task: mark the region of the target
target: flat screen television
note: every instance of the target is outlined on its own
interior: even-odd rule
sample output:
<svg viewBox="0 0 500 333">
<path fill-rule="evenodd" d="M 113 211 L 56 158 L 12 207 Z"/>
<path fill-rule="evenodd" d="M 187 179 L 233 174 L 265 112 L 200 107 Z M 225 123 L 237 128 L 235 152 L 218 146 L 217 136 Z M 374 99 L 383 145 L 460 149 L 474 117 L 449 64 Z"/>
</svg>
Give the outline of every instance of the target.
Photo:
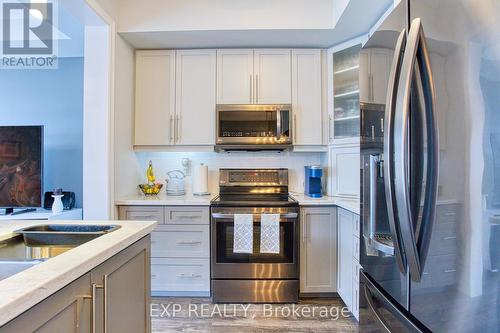
<svg viewBox="0 0 500 333">
<path fill-rule="evenodd" d="M 22 207 L 29 208 L 42 207 L 43 154 L 43 126 L 0 126 L 0 207 L 9 209 Z"/>
</svg>

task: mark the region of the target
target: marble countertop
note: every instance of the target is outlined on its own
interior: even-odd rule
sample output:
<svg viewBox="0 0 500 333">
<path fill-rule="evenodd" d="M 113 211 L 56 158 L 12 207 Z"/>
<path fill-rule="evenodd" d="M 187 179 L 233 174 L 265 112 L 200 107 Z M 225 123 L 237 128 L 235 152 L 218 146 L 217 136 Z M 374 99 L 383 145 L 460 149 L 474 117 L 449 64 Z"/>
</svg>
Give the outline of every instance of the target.
<svg viewBox="0 0 500 333">
<path fill-rule="evenodd" d="M 8 278 L 0 281 L 0 327 L 6 323 L 51 295 L 119 252 L 150 233 L 155 226 L 157 222 L 145 221 L 76 221 L 50 221 L 51 224 L 111 224 L 120 225 L 121 228 L 90 241 Z M 11 238 L 14 230 L 34 225 L 47 224 L 47 221 L 5 221 L 0 223 L 0 240 Z"/>
<path fill-rule="evenodd" d="M 209 206 L 211 200 L 217 196 L 217 194 L 213 194 L 200 197 L 189 194 L 184 195 L 186 196 L 176 197 L 169 197 L 165 195 L 160 195 L 153 197 L 147 197 L 140 195 L 122 198 L 114 201 L 117 206 L 137 205 L 141 206 Z M 311 198 L 306 196 L 302 193 L 294 192 L 289 193 L 294 199 L 298 201 L 301 206 L 337 206 L 348 210 L 359 215 L 359 199 L 355 199 L 335 197 L 324 196 L 321 198 Z"/>
<path fill-rule="evenodd" d="M 173 196 L 169 196 L 162 194 L 155 196 L 147 197 L 143 195 L 139 195 L 122 198 L 115 200 L 115 205 L 120 206 L 134 205 L 155 206 L 209 206 L 211 201 L 217 194 L 212 194 L 204 196 L 194 196 L 193 194 L 187 193 L 186 195 L 177 197 Z"/>
<path fill-rule="evenodd" d="M 360 205 L 359 199 L 324 196 L 320 198 L 311 198 L 307 196 L 303 193 L 291 192 L 290 194 L 294 199 L 298 201 L 300 206 L 337 206 L 350 211 L 354 213 L 359 215 Z"/>
</svg>

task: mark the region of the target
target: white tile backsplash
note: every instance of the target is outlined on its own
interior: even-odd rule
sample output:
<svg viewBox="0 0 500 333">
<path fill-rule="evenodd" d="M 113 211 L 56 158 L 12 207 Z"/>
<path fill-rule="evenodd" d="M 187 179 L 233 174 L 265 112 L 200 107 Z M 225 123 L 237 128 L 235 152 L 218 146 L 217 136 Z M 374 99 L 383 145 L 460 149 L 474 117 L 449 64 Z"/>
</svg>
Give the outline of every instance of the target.
<svg viewBox="0 0 500 333">
<path fill-rule="evenodd" d="M 137 152 L 138 165 L 143 167 L 138 174 L 144 175 L 143 179 L 138 179 L 137 183 L 145 182 L 145 173 L 149 160 L 152 160 L 157 180 L 165 180 L 167 171 L 174 170 L 183 170 L 181 162 L 183 158 L 190 158 L 192 168 L 195 164 L 203 163 L 209 166 L 209 190 L 213 193 L 218 192 L 218 183 L 219 177 L 218 170 L 221 168 L 285 168 L 289 169 L 289 173 L 290 191 L 303 192 L 304 174 L 304 166 L 314 164 L 326 167 L 326 153 L 262 152 L 242 152 L 220 153 L 211 152 L 203 153 L 158 152 Z M 188 192 L 191 192 L 191 177 L 187 177 L 185 185 Z"/>
</svg>

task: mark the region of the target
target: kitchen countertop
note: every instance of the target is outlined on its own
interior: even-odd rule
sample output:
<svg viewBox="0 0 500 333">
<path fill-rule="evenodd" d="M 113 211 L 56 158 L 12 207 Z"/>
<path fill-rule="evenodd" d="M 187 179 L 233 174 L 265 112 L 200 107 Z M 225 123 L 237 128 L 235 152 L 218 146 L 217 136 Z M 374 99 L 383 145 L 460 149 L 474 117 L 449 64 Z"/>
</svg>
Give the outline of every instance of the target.
<svg viewBox="0 0 500 333">
<path fill-rule="evenodd" d="M 150 233 L 155 226 L 157 222 L 145 221 L 136 221 L 132 222 L 122 221 L 74 221 L 50 221 L 50 224 L 111 224 L 120 225 L 121 228 L 90 241 L 28 269 L 0 281 L 0 327 L 67 285 L 103 262 Z M 0 240 L 11 238 L 14 230 L 34 225 L 47 224 L 47 221 L 5 221 L 0 223 Z"/>
<path fill-rule="evenodd" d="M 311 198 L 307 196 L 303 193 L 291 192 L 290 194 L 294 199 L 298 201 L 300 206 L 337 206 L 344 209 L 348 210 L 354 213 L 359 215 L 360 205 L 359 199 L 324 196 L 320 198 Z"/>
<path fill-rule="evenodd" d="M 174 197 L 163 194 L 156 196 L 147 197 L 143 195 L 139 195 L 122 198 L 115 201 L 115 205 L 120 206 L 134 205 L 155 206 L 209 206 L 211 201 L 217 194 L 212 194 L 204 196 L 195 196 L 189 193 L 183 196 Z"/>
</svg>

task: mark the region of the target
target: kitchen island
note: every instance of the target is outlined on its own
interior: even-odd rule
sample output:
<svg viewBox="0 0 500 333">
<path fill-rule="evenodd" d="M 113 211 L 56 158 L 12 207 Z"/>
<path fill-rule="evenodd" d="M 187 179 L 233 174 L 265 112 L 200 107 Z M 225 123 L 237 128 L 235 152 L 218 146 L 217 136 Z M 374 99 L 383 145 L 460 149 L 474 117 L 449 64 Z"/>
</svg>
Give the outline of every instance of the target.
<svg viewBox="0 0 500 333">
<path fill-rule="evenodd" d="M 0 332 L 31 331 L 38 329 L 36 321 L 51 320 L 58 316 L 67 322 L 73 320 L 79 332 L 90 331 L 93 327 L 99 331 L 105 325 L 113 325 L 113 316 L 121 315 L 120 321 L 127 322 L 125 313 L 117 314 L 113 307 L 118 301 L 123 305 L 138 305 L 137 300 L 129 296 L 140 295 L 140 304 L 144 307 L 144 314 L 139 314 L 144 326 L 144 332 L 150 329 L 148 312 L 149 308 L 150 270 L 150 234 L 157 222 L 148 221 L 50 221 L 50 224 L 93 225 L 117 225 L 119 228 L 80 245 L 25 270 L 0 281 Z M 0 242 L 15 236 L 14 231 L 26 227 L 47 224 L 47 221 L 35 221 L 8 221 L 0 223 Z M 61 306 L 62 310 L 53 314 L 51 312 L 55 306 Z M 62 317 L 66 309 L 70 309 L 67 319 Z M 73 301 L 71 297 L 71 290 L 76 292 Z M 128 286 L 135 287 L 128 290 L 122 290 Z M 103 318 L 97 316 L 102 312 Z M 123 302 L 124 298 L 131 300 Z M 61 294 L 66 295 L 62 300 Z"/>
</svg>

